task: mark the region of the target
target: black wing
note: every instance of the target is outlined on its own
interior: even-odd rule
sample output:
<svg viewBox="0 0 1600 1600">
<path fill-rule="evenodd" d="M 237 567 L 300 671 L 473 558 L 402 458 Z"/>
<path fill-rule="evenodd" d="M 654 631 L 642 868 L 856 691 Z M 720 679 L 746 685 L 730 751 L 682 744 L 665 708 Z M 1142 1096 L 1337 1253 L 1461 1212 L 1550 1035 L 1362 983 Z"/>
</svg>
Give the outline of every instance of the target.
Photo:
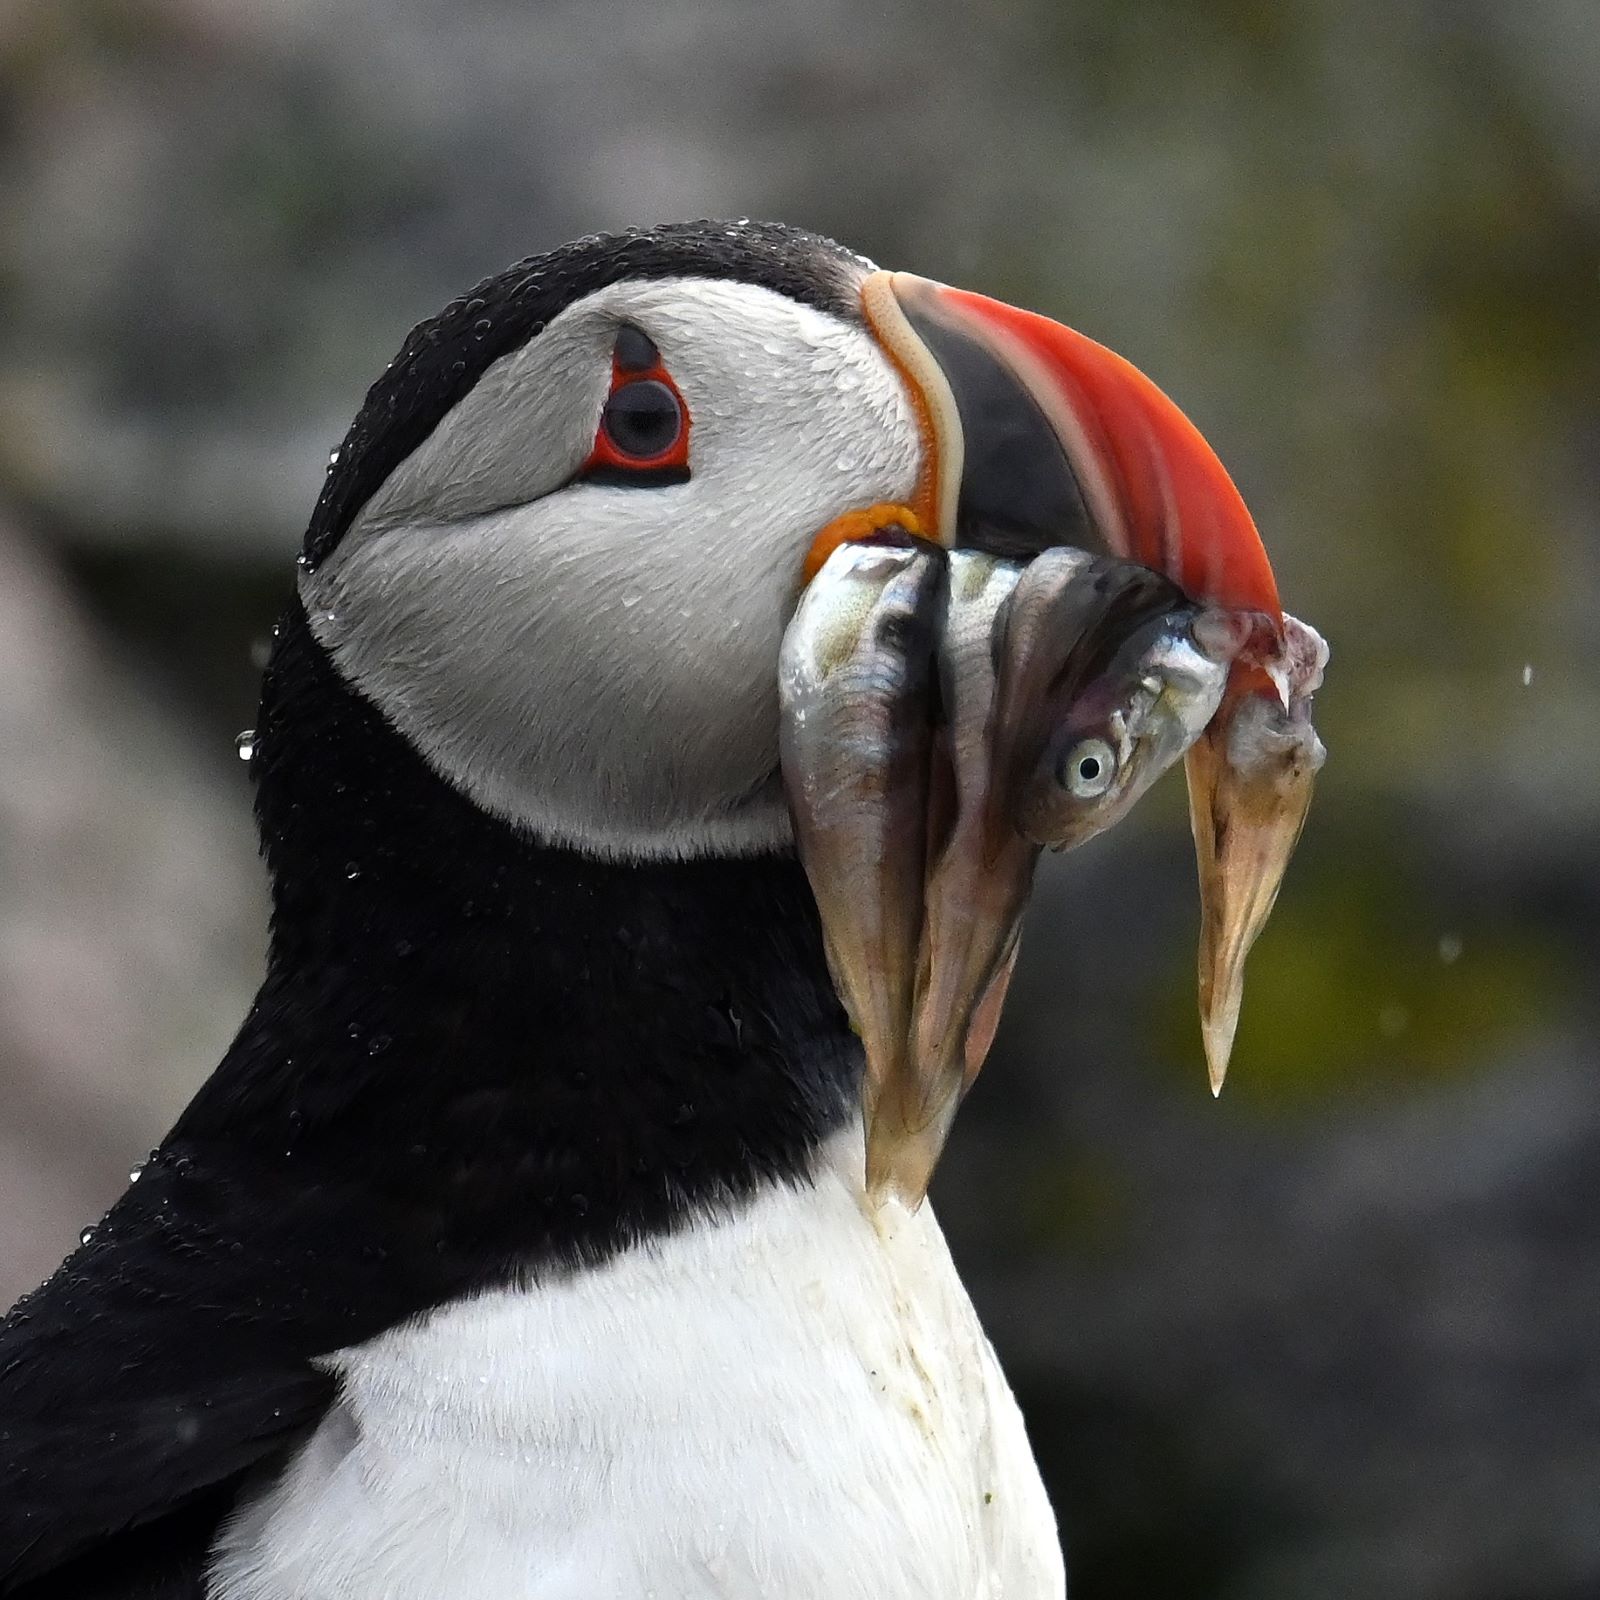
<svg viewBox="0 0 1600 1600">
<path fill-rule="evenodd" d="M 419 1307 L 404 1274 L 377 1271 L 368 1239 L 393 1229 L 395 1216 L 368 1217 L 369 1200 L 337 1179 L 251 1160 L 237 1146 L 214 1154 L 176 1147 L 162 1151 L 81 1249 L 0 1325 L 0 1595 L 198 1596 L 205 1553 L 242 1475 L 286 1448 L 319 1419 L 336 1388 L 314 1357 L 365 1338 Z"/>
</svg>

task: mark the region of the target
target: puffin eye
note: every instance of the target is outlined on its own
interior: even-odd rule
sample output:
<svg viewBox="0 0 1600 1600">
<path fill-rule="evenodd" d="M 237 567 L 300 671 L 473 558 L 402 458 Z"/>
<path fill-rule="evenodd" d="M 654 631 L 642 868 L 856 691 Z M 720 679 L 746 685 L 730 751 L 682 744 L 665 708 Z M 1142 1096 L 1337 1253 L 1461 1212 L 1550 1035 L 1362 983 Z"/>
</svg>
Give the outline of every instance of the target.
<svg viewBox="0 0 1600 1600">
<path fill-rule="evenodd" d="M 602 410 L 594 446 L 578 477 L 583 481 L 628 487 L 650 487 L 684 482 L 689 478 L 688 443 L 690 424 L 689 412 L 653 341 L 638 328 L 625 325 L 618 330 L 613 346 L 610 390 Z"/>
<path fill-rule="evenodd" d="M 1110 787 L 1116 775 L 1116 756 L 1110 745 L 1103 739 L 1089 738 L 1077 742 L 1067 752 L 1059 768 L 1061 784 L 1074 796 L 1081 799 L 1092 799 L 1103 795 Z"/>
<path fill-rule="evenodd" d="M 673 448 L 682 428 L 682 409 L 675 393 L 663 381 L 647 378 L 628 382 L 613 390 L 603 410 L 601 426 L 610 441 L 622 455 L 643 459 L 658 457 Z"/>
</svg>

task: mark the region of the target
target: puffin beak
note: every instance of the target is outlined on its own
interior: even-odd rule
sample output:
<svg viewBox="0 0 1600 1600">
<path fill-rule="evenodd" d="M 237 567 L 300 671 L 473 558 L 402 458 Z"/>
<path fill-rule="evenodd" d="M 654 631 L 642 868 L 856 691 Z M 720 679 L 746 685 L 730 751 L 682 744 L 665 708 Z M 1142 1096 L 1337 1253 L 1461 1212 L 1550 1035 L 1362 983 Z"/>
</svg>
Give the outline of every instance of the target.
<svg viewBox="0 0 1600 1600">
<path fill-rule="evenodd" d="M 927 452 L 913 507 L 929 536 L 943 544 L 1027 562 L 1047 546 L 1067 545 L 1160 570 L 1193 600 L 1254 617 L 1256 643 L 1236 659 L 1222 706 L 1186 759 L 1202 910 L 1199 983 L 1202 1029 L 1213 1091 L 1220 1091 L 1239 1010 L 1245 956 L 1268 916 L 1305 817 L 1322 752 L 1306 713 L 1327 652 L 1310 629 L 1287 630 L 1272 570 L 1250 512 L 1219 459 L 1178 406 L 1130 363 L 1076 331 L 1038 315 L 906 273 L 877 272 L 862 289 L 866 319 L 902 373 L 919 411 Z"/>
</svg>

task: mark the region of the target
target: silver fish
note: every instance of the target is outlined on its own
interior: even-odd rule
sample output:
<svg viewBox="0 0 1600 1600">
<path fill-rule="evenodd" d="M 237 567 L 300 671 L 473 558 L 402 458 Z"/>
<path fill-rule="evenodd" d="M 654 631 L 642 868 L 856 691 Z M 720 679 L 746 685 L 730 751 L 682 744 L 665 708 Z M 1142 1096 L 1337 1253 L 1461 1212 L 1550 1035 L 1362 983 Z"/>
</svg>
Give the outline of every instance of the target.
<svg viewBox="0 0 1600 1600">
<path fill-rule="evenodd" d="M 1115 824 L 1202 733 L 1222 701 L 1231 664 L 1257 627 L 1253 614 L 1236 615 L 1197 605 L 1162 576 L 1142 566 L 1087 557 L 1077 551 L 1051 550 L 1038 557 L 1019 581 L 1006 610 L 997 719 L 996 765 L 1009 798 L 1011 821 L 1025 839 L 1060 850 L 1073 848 Z"/>
<path fill-rule="evenodd" d="M 1285 614 L 1280 658 L 1261 674 L 1270 686 L 1233 694 L 1187 755 L 1191 826 L 1196 846 L 1202 915 L 1198 968 L 1202 1032 L 1212 1093 L 1221 1094 L 1241 1008 L 1245 959 L 1269 916 L 1309 808 L 1316 776 L 1327 754 L 1310 721 L 1311 704 L 1328 662 L 1328 647 L 1314 628 Z"/>
<path fill-rule="evenodd" d="M 923 916 L 936 651 L 947 575 L 944 553 L 929 545 L 872 543 L 841 544 L 809 585 L 785 635 L 780 660 L 780 758 L 801 857 L 818 905 L 834 983 L 863 1043 L 866 1059 L 863 1100 L 869 1143 L 885 1150 L 880 1108 L 904 1102 L 912 1076 L 910 1041 L 917 955 Z M 878 1190 L 893 1182 L 892 1151 L 887 1168 L 874 1173 Z"/>
<path fill-rule="evenodd" d="M 988 1053 L 1018 947 L 1020 924 L 1039 850 L 1017 835 L 993 786 L 992 737 L 1000 618 L 1022 570 L 1018 564 L 968 550 L 949 555 L 950 577 L 939 647 L 939 676 L 944 718 L 935 752 L 934 815 L 916 996 L 911 1095 L 880 1109 L 883 1148 L 868 1150 L 869 1173 L 880 1175 L 910 1201 L 922 1198 L 959 1104 Z"/>
</svg>

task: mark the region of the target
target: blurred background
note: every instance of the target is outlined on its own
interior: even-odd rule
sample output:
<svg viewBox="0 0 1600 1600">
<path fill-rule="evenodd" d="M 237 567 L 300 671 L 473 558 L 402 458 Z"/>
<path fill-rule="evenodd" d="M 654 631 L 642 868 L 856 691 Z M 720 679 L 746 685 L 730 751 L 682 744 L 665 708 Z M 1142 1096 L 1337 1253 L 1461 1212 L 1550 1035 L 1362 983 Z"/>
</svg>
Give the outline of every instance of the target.
<svg viewBox="0 0 1600 1600">
<path fill-rule="evenodd" d="M 42 1279 L 107 1203 L 223 1050 L 254 988 L 263 955 L 264 890 L 234 733 L 250 724 L 263 647 L 331 446 L 410 325 L 490 270 L 585 231 L 682 216 L 756 214 L 813 226 L 880 259 L 1049 311 L 1135 359 L 1188 409 L 1237 477 L 1272 549 L 1285 596 L 1335 647 L 1317 719 L 1331 751 L 1307 837 L 1256 957 L 1228 1093 L 1208 1096 L 1192 997 L 1196 903 L 1180 781 L 1172 777 L 1118 833 L 1051 867 L 1038 895 L 1002 1040 L 958 1130 L 935 1200 L 1021 1398 L 1065 1529 L 1076 1600 L 1290 1600 L 1359 1594 L 1425 1600 L 1575 1600 L 1600 1593 L 1600 612 L 1600 17 L 1589 0 L 648 0 L 10 0 L 0 5 L 0 1303 Z"/>
</svg>

